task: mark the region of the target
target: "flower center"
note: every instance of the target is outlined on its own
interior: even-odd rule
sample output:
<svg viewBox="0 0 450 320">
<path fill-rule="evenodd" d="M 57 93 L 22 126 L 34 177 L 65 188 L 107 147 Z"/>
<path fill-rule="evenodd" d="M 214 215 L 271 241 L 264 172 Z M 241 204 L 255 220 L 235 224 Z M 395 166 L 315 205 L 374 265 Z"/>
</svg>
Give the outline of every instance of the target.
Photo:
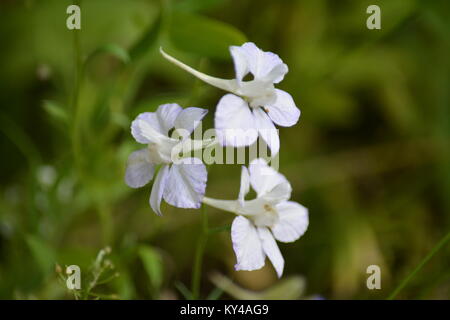
<svg viewBox="0 0 450 320">
<path fill-rule="evenodd" d="M 149 155 L 149 159 L 151 163 L 158 164 L 163 164 L 163 163 L 167 164 L 172 162 L 171 159 L 171 148 L 162 146 L 160 144 L 154 143 L 149 143 L 148 145 Z"/>
<path fill-rule="evenodd" d="M 263 212 L 254 216 L 252 216 L 254 222 L 256 226 L 261 227 L 272 227 L 278 220 L 278 214 L 274 207 L 267 203 L 263 205 Z"/>
<path fill-rule="evenodd" d="M 243 96 L 248 103 L 250 107 L 255 108 L 266 105 L 270 105 L 274 103 L 276 99 L 275 89 L 272 83 L 268 82 L 264 82 L 259 80 L 253 80 L 251 81 L 243 82 L 240 87 L 238 91 L 239 95 Z"/>
</svg>

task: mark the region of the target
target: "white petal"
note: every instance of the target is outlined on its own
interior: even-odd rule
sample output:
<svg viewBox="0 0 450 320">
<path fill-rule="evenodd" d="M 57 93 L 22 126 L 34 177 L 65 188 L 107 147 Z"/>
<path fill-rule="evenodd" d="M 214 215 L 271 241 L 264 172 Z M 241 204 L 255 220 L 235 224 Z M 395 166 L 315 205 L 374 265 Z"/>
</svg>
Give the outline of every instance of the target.
<svg viewBox="0 0 450 320">
<path fill-rule="evenodd" d="M 245 196 L 249 191 L 250 187 L 250 179 L 248 169 L 244 166 L 242 166 L 241 173 L 240 188 L 238 200 L 239 200 L 241 206 L 245 205 L 244 204 L 244 200 Z"/>
<path fill-rule="evenodd" d="M 182 109 L 178 104 L 166 104 L 158 107 L 157 112 L 145 112 L 138 115 L 132 123 L 131 128 L 132 134 L 138 143 L 145 143 L 156 142 L 163 136 L 167 136 L 170 129 L 174 127 L 175 119 L 181 111 Z"/>
<path fill-rule="evenodd" d="M 269 202 L 276 204 L 287 200 L 291 197 L 292 188 L 289 182 L 285 181 L 278 184 L 269 191 L 268 192 L 264 194 L 264 199 Z"/>
<path fill-rule="evenodd" d="M 172 129 L 175 125 L 175 120 L 178 116 L 183 110 L 178 104 L 172 103 L 174 104 L 168 104 L 160 105 L 157 110 L 156 113 L 159 124 L 163 134 L 167 136 L 170 129 Z"/>
<path fill-rule="evenodd" d="M 211 207 L 230 212 L 235 213 L 237 214 L 241 206 L 238 200 L 224 200 L 216 199 L 205 197 L 204 196 L 202 202 L 207 205 Z"/>
<path fill-rule="evenodd" d="M 133 136 L 137 142 L 145 144 L 153 141 L 148 138 L 148 133 L 146 136 L 142 131 L 142 125 L 139 124 L 142 122 L 148 123 L 148 126 L 152 128 L 152 130 L 156 131 L 161 134 L 163 133 L 163 129 L 162 129 L 155 113 L 151 112 L 146 112 L 138 115 L 131 125 L 131 132 Z"/>
<path fill-rule="evenodd" d="M 154 212 L 158 214 L 158 215 L 162 215 L 161 211 L 160 210 L 160 205 L 164 191 L 166 187 L 166 183 L 168 175 L 169 169 L 168 165 L 163 165 L 160 169 L 154 182 L 153 185 L 150 197 L 150 205 Z"/>
<path fill-rule="evenodd" d="M 207 178 L 207 171 L 205 166 L 198 158 L 185 158 L 180 161 L 180 164 L 173 164 L 171 168 L 167 181 L 167 185 L 164 194 L 164 198 L 166 202 L 176 207 L 183 208 L 199 208 L 203 197 L 205 193 Z"/>
<path fill-rule="evenodd" d="M 259 197 L 267 197 L 272 199 L 277 196 L 279 197 L 279 200 L 287 200 L 290 196 L 291 188 L 289 183 L 285 177 L 281 174 L 268 165 L 264 159 L 259 158 L 253 160 L 250 164 L 249 168 L 250 176 L 250 181 L 253 188 L 257 193 Z"/>
<path fill-rule="evenodd" d="M 235 46 L 230 46 L 230 52 L 232 56 L 234 64 L 235 69 L 236 77 L 238 81 L 242 81 L 244 77 L 249 71 L 247 55 L 243 51 L 241 47 Z"/>
<path fill-rule="evenodd" d="M 235 46 L 229 47 L 234 61 L 237 79 L 240 81 L 245 75 L 249 71 L 253 74 L 255 79 L 259 79 L 277 83 L 281 81 L 287 71 L 287 67 L 277 55 L 271 52 L 265 52 L 258 48 L 254 43 L 248 42 L 239 47 Z"/>
<path fill-rule="evenodd" d="M 282 242 L 292 242 L 300 238 L 304 234 L 308 227 L 309 222 L 308 213 L 308 209 L 301 205 L 295 202 L 290 201 L 286 201 L 276 205 L 276 209 L 278 213 L 279 219 L 278 221 L 272 229 L 272 232 L 276 239 Z"/>
<path fill-rule="evenodd" d="M 250 221 L 242 216 L 238 216 L 233 221 L 231 229 L 231 235 L 233 246 L 237 260 L 235 267 L 236 270 L 245 270 L 250 271 L 259 269 L 263 267 L 265 262 L 265 255 L 262 248 L 261 242 L 256 229 Z"/>
<path fill-rule="evenodd" d="M 262 244 L 263 250 L 270 260 L 276 271 L 279 278 L 281 277 L 283 272 L 284 266 L 284 261 L 283 257 L 273 236 L 270 231 L 266 228 L 258 228 L 258 234 L 261 240 Z"/>
<path fill-rule="evenodd" d="M 223 146 L 228 146 L 241 147 L 251 145 L 257 138 L 258 132 L 255 123 L 254 117 L 247 103 L 241 98 L 232 94 L 227 94 L 221 98 L 217 106 L 215 117 L 215 127 L 218 139 Z"/>
<path fill-rule="evenodd" d="M 202 201 L 203 203 L 215 208 L 237 214 L 240 210 L 241 206 L 238 200 L 224 200 L 216 199 L 205 197 L 204 196 Z"/>
<path fill-rule="evenodd" d="M 143 186 L 147 184 L 152 178 L 155 170 L 154 165 L 149 162 L 148 154 L 148 150 L 149 149 L 145 148 L 134 152 L 128 157 L 125 179 L 127 185 L 133 188 L 138 188 Z"/>
<path fill-rule="evenodd" d="M 226 79 L 222 79 L 210 76 L 200 72 L 169 55 L 160 48 L 160 52 L 163 56 L 165 58 L 169 61 L 186 71 L 190 73 L 199 79 L 211 85 L 229 92 L 235 92 L 237 89 L 237 83 L 235 79 L 228 80 Z"/>
<path fill-rule="evenodd" d="M 276 101 L 271 105 L 265 106 L 268 110 L 268 114 L 272 121 L 281 126 L 287 127 L 292 126 L 298 122 L 300 115 L 300 110 L 296 106 L 293 100 L 291 95 L 283 90 L 275 89 L 276 93 Z"/>
<path fill-rule="evenodd" d="M 200 108 L 194 107 L 189 107 L 180 112 L 178 116 L 175 121 L 175 128 L 185 130 L 187 134 L 182 134 L 182 136 L 186 136 L 190 135 L 200 122 L 206 114 L 207 114 L 208 110 Z"/>
<path fill-rule="evenodd" d="M 131 132 L 136 141 L 140 143 L 147 144 L 152 142 L 155 143 L 161 143 L 170 139 L 162 133 L 163 129 L 160 127 L 159 122 L 155 113 L 143 113 L 136 118 L 132 123 L 131 128 Z"/>
<path fill-rule="evenodd" d="M 264 81 L 266 81 L 274 83 L 278 83 L 282 81 L 284 77 L 284 76 L 288 71 L 288 67 L 286 64 L 282 63 L 277 65 L 264 77 Z"/>
<path fill-rule="evenodd" d="M 269 116 L 260 108 L 255 108 L 253 112 L 260 137 L 264 140 L 271 150 L 271 157 L 275 156 L 279 152 L 280 146 L 280 142 L 278 132 Z"/>
<path fill-rule="evenodd" d="M 268 203 L 265 198 L 259 197 L 257 198 L 245 201 L 243 206 L 240 206 L 237 211 L 237 214 L 240 214 L 247 217 L 254 217 L 253 222 L 260 216 L 266 212 L 265 206 Z"/>
</svg>

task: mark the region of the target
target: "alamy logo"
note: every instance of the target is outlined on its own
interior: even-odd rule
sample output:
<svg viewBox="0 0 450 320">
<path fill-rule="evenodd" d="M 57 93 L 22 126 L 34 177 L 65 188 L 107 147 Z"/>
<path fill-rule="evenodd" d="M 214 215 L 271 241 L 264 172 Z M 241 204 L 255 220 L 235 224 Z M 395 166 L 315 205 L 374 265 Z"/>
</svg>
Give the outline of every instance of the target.
<svg viewBox="0 0 450 320">
<path fill-rule="evenodd" d="M 377 29 L 381 29 L 381 10 L 379 6 L 377 5 L 371 5 L 367 7 L 366 13 L 371 14 L 367 19 L 366 24 L 367 28 L 370 30 Z"/>
<path fill-rule="evenodd" d="M 381 270 L 379 266 L 377 265 L 371 265 L 367 267 L 366 273 L 371 275 L 367 278 L 367 280 L 366 285 L 369 290 L 377 289 L 381 289 Z"/>
<path fill-rule="evenodd" d="M 73 290 L 80 290 L 81 288 L 81 271 L 79 266 L 77 265 L 71 265 L 66 268 L 66 273 L 68 276 L 66 281 L 66 285 L 68 289 Z"/>
<path fill-rule="evenodd" d="M 70 15 L 67 19 L 66 21 L 66 25 L 69 30 L 73 30 L 75 29 L 80 30 L 81 28 L 81 11 L 79 6 L 77 5 L 71 5 L 67 7 L 66 13 Z"/>
</svg>

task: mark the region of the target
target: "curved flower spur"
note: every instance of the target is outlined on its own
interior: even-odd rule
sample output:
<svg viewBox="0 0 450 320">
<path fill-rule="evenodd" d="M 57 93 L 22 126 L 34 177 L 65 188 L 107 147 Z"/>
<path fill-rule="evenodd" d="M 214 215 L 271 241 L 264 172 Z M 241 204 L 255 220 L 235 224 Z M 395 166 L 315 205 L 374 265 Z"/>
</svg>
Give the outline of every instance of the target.
<svg viewBox="0 0 450 320">
<path fill-rule="evenodd" d="M 306 231 L 309 223 L 308 210 L 297 202 L 289 201 L 291 193 L 291 186 L 284 176 L 274 170 L 262 159 L 255 159 L 250 164 L 249 169 L 242 167 L 241 184 L 238 200 L 221 200 L 204 197 L 202 202 L 213 207 L 234 213 L 238 216 L 234 219 L 231 229 L 231 236 L 237 259 L 236 270 L 257 270 L 264 266 L 266 255 L 270 260 L 280 278 L 284 268 L 284 260 L 276 243 L 275 239 L 282 242 L 292 242 L 300 238 Z M 249 192 L 250 184 L 257 193 L 256 199 L 247 201 L 243 198 Z"/>
<path fill-rule="evenodd" d="M 231 93 L 222 97 L 217 106 L 215 117 L 215 127 L 218 138 L 222 145 L 240 147 L 251 145 L 255 142 L 259 134 L 270 148 L 273 155 L 278 153 L 280 146 L 279 136 L 274 124 L 287 127 L 291 126 L 297 123 L 300 116 L 300 111 L 296 106 L 290 94 L 273 86 L 281 82 L 288 71 L 287 65 L 274 53 L 261 51 L 254 43 L 248 42 L 239 47 L 231 45 L 230 50 L 234 63 L 236 79 L 222 79 L 210 76 L 200 72 L 181 62 L 160 49 L 161 53 L 166 59 L 190 73 L 206 83 Z M 244 81 L 244 77 L 249 73 L 253 74 L 253 79 L 249 81 Z"/>
<path fill-rule="evenodd" d="M 154 212 L 161 215 L 160 206 L 162 198 L 168 203 L 176 207 L 185 208 L 199 208 L 205 192 L 207 177 L 207 171 L 205 166 L 199 158 L 190 158 L 174 159 L 182 147 L 193 141 L 188 138 L 192 132 L 206 114 L 208 110 L 192 107 L 184 109 L 177 104 L 166 104 L 158 107 L 157 111 L 141 113 L 131 124 L 131 132 L 136 141 L 142 144 L 147 144 L 147 147 L 134 152 L 128 158 L 125 180 L 130 187 L 137 188 L 144 186 L 152 179 L 157 165 L 161 165 L 152 187 L 150 198 L 150 205 Z M 175 133 L 179 135 L 180 139 L 173 138 L 175 134 L 169 137 L 169 131 L 173 128 Z M 199 141 L 201 146 L 203 142 Z"/>
</svg>

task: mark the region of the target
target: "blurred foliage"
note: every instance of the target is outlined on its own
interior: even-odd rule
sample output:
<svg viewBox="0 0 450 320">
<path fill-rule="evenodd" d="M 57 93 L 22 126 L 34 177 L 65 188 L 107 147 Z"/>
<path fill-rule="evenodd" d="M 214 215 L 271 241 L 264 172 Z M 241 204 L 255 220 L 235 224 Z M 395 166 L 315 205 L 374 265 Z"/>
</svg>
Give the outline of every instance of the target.
<svg viewBox="0 0 450 320">
<path fill-rule="evenodd" d="M 79 265 L 87 278 L 98 252 L 107 245 L 112 248 L 109 258 L 118 274 L 100 288 L 97 298 L 187 298 L 201 218 L 197 211 L 177 209 L 163 204 L 164 217 L 155 216 L 148 204 L 150 186 L 134 191 L 122 182 L 127 155 L 137 147 L 129 132 L 130 121 L 140 112 L 154 110 L 160 103 L 175 102 L 185 106 L 213 107 L 224 93 L 201 83 L 161 58 L 157 50 L 161 46 L 183 61 L 207 73 L 225 78 L 233 76 L 233 65 L 226 47 L 249 40 L 266 50 L 278 53 L 291 69 L 279 87 L 291 93 L 303 113 L 297 126 L 281 129 L 280 171 L 292 182 L 294 199 L 310 209 L 310 228 L 303 238 L 293 244 L 279 244 L 286 261 L 285 278 L 278 281 L 269 263 L 259 272 L 234 272 L 234 258 L 228 228 L 208 237 L 203 264 L 201 298 L 287 297 L 298 298 L 319 294 L 326 298 L 386 298 L 450 228 L 450 58 L 450 3 L 446 1 L 393 0 L 356 1 L 294 0 L 160 0 L 82 0 L 82 31 L 69 31 L 65 26 L 67 6 L 78 1 L 60 0 L 7 0 L 0 2 L 0 106 L 0 151 L 0 298 L 74 299 L 61 282 L 54 265 Z M 399 298 L 450 299 L 450 248 L 446 245 L 400 293 Z M 235 164 L 209 167 L 208 196 L 233 199 L 237 196 L 240 170 Z M 373 263 L 382 266 L 382 290 L 366 289 L 366 268 Z M 366 7 L 377 3 L 382 9 L 382 30 L 366 29 Z M 207 207 L 210 227 L 230 226 L 231 216 Z M 207 117 L 204 127 L 212 127 L 213 111 Z M 218 271 L 227 276 L 209 276 Z"/>
</svg>

